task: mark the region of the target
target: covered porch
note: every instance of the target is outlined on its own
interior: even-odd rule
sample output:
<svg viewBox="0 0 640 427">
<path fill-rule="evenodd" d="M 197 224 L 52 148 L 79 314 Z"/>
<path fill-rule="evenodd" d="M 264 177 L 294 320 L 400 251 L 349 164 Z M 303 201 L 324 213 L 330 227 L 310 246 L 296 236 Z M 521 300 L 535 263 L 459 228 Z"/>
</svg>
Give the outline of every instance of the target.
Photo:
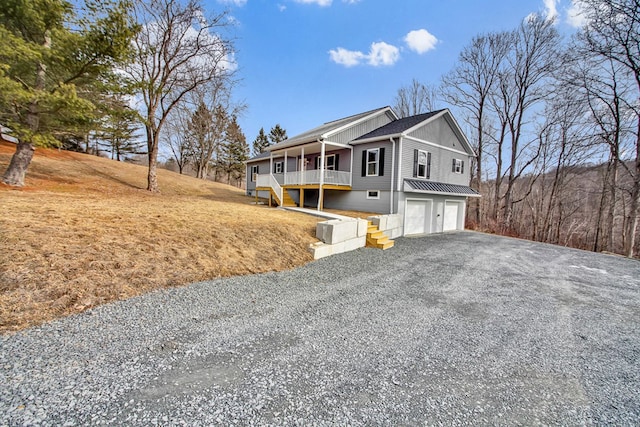
<svg viewBox="0 0 640 427">
<path fill-rule="evenodd" d="M 324 190 L 340 190 L 347 191 L 351 190 L 352 180 L 352 147 L 348 145 L 319 140 L 312 143 L 288 147 L 270 151 L 269 162 L 269 174 L 256 174 L 256 190 L 269 191 L 274 196 L 277 204 L 283 206 L 287 203 L 304 207 L 305 190 L 312 190 L 317 191 L 317 210 L 323 210 Z M 292 198 L 289 189 L 298 197 L 297 204 Z"/>
</svg>

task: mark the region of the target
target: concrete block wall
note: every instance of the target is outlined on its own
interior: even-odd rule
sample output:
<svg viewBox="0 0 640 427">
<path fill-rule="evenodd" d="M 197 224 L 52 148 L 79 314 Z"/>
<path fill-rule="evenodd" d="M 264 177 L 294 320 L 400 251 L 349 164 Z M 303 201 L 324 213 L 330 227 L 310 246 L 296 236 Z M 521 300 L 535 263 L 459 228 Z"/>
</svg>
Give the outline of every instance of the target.
<svg viewBox="0 0 640 427">
<path fill-rule="evenodd" d="M 403 235 L 403 219 L 402 215 L 398 214 L 388 214 L 386 215 L 379 215 L 368 217 L 367 219 L 377 226 L 379 230 L 384 232 L 390 239 L 394 239 Z"/>
<path fill-rule="evenodd" d="M 367 221 L 362 219 L 336 219 L 318 223 L 316 229 L 316 236 L 321 242 L 310 245 L 309 249 L 314 255 L 314 259 L 322 258 L 334 254 L 341 253 L 357 249 L 366 245 Z"/>
</svg>

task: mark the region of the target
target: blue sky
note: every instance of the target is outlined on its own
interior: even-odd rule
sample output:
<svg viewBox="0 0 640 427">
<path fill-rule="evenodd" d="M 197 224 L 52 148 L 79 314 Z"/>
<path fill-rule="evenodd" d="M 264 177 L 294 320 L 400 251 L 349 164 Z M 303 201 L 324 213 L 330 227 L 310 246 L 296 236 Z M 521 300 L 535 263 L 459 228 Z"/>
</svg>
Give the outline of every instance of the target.
<svg viewBox="0 0 640 427">
<path fill-rule="evenodd" d="M 278 122 L 285 129 L 290 137 L 328 121 L 380 107 L 393 104 L 397 89 L 409 84 L 414 78 L 423 83 L 437 85 L 441 76 L 453 67 L 460 51 L 476 35 L 487 32 L 513 29 L 530 13 L 539 12 L 549 16 L 557 15 L 557 26 L 562 33 L 570 33 L 575 26 L 572 0 L 400 0 L 394 2 L 382 0 L 204 0 L 205 8 L 212 12 L 228 8 L 235 22 L 234 33 L 239 77 L 243 80 L 235 91 L 235 98 L 243 101 L 249 106 L 239 121 L 250 146 L 262 126 L 267 131 Z"/>
</svg>

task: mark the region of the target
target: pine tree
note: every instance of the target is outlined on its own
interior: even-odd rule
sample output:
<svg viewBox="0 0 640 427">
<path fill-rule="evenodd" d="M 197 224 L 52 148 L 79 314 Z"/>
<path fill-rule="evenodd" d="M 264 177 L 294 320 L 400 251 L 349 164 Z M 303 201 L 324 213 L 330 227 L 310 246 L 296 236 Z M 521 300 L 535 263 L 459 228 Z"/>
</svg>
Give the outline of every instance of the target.
<svg viewBox="0 0 640 427">
<path fill-rule="evenodd" d="M 26 172 L 37 146 L 60 146 L 61 140 L 82 139 L 96 120 L 96 99 L 100 99 L 107 87 L 105 83 L 115 78 L 114 66 L 126 60 L 135 28 L 129 15 L 131 4 L 126 0 L 115 0 L 72 2 L 61 0 L 3 0 L 0 12 L 0 122 L 14 130 L 20 141 L 3 178 L 6 185 L 23 186 Z"/>
<path fill-rule="evenodd" d="M 253 143 L 253 156 L 257 156 L 257 155 L 262 153 L 271 145 L 269 140 L 264 131 L 264 128 L 261 128 L 258 135 Z"/>
<path fill-rule="evenodd" d="M 228 182 L 230 185 L 233 178 L 239 185 L 245 174 L 245 163 L 248 159 L 249 151 L 249 147 L 246 141 L 246 138 L 239 125 L 236 116 L 232 116 L 228 123 L 227 128 L 225 132 L 226 136 L 226 143 L 224 149 L 224 161 L 225 171 L 228 177 Z"/>
<path fill-rule="evenodd" d="M 276 144 L 285 140 L 288 138 L 285 130 L 278 124 L 276 124 L 270 131 L 269 135 L 269 139 L 271 142 L 271 144 Z"/>
</svg>

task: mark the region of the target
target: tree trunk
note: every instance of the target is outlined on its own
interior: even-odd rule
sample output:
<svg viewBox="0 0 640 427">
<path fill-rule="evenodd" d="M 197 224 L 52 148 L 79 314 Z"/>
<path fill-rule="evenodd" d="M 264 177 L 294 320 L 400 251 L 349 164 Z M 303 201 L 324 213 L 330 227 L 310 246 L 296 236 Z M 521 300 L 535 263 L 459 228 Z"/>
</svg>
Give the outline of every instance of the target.
<svg viewBox="0 0 640 427">
<path fill-rule="evenodd" d="M 23 186 L 27 169 L 33 157 L 35 150 L 35 148 L 33 144 L 25 142 L 19 142 L 16 148 L 16 151 L 12 157 L 9 165 L 3 177 L 3 182 L 8 185 L 13 186 Z"/>
<path fill-rule="evenodd" d="M 147 190 L 153 193 L 159 193 L 159 188 L 157 178 L 157 166 L 158 144 L 158 135 L 157 130 L 154 131 L 151 127 L 147 126 L 148 156 L 148 183 Z"/>
</svg>

